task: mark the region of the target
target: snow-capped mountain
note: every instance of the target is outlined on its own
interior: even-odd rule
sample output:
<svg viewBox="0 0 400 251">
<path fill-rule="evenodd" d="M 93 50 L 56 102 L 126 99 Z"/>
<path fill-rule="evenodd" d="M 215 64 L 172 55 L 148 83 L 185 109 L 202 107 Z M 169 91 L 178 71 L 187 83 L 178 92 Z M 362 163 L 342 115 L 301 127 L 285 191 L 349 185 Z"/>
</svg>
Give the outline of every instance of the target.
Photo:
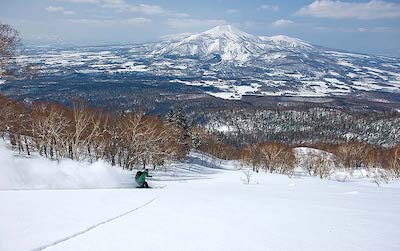
<svg viewBox="0 0 400 251">
<path fill-rule="evenodd" d="M 202 58 L 207 58 L 218 55 L 224 61 L 236 61 L 241 62 L 246 61 L 255 56 L 263 52 L 265 48 L 263 41 L 259 38 L 241 31 L 229 25 L 224 26 L 219 26 L 204 32 L 187 37 L 179 42 L 168 44 L 161 49 L 154 51 L 153 54 L 163 56 L 169 55 L 188 56 L 196 56 Z"/>
<path fill-rule="evenodd" d="M 301 40 L 281 35 L 269 37 L 261 36 L 260 37 L 251 35 L 240 30 L 230 25 L 226 25 L 222 26 L 219 26 L 198 34 L 191 35 L 176 42 L 172 42 L 167 44 L 160 49 L 157 49 L 151 53 L 158 56 L 194 56 L 203 59 L 213 58 L 216 56 L 220 57 L 222 61 L 229 61 L 242 63 L 259 57 L 269 51 L 278 49 L 285 50 L 296 50 L 313 49 L 313 46 Z"/>
<path fill-rule="evenodd" d="M 381 57 L 334 50 L 311 44 L 302 40 L 281 35 L 268 37 L 251 35 L 229 25 L 215 27 L 207 31 L 178 40 L 159 43 L 149 53 L 155 61 L 165 61 L 169 58 L 171 64 L 180 68 L 179 75 L 187 77 L 199 74 L 204 80 L 186 82 L 187 84 L 208 87 L 214 87 L 222 92 L 218 93 L 208 92 L 219 97 L 240 99 L 243 94 L 297 96 L 322 96 L 358 94 L 366 91 L 389 92 L 399 93 L 400 87 L 400 60 L 396 58 Z"/>
<path fill-rule="evenodd" d="M 67 49 L 31 49 L 32 55 L 19 58 L 21 62 L 39 64 L 43 75 L 49 83 L 49 90 L 54 90 L 54 83 L 64 80 L 67 74 L 69 79 L 76 77 L 79 84 L 83 83 L 90 84 L 107 81 L 113 78 L 113 82 L 130 83 L 139 83 L 142 89 L 152 85 L 171 92 L 200 93 L 226 99 L 242 99 L 245 95 L 291 97 L 354 97 L 382 102 L 394 102 L 400 105 L 400 59 L 346 52 L 322 47 L 294 38 L 281 35 L 268 37 L 251 35 L 227 24 L 196 34 L 182 34 L 166 37 L 163 41 L 151 43 L 126 46 L 82 47 Z M 32 92 L 37 95 L 34 85 Z M 5 82 L 4 89 L 9 90 Z M 69 84 L 65 89 L 72 88 Z"/>
</svg>

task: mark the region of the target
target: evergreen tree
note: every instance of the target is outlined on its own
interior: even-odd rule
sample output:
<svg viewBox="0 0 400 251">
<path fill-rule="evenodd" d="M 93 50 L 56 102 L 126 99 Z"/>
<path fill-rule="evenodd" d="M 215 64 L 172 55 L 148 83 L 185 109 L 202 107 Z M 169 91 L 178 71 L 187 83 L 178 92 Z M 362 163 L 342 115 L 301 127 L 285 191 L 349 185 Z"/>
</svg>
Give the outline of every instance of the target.
<svg viewBox="0 0 400 251">
<path fill-rule="evenodd" d="M 175 110 L 170 110 L 166 116 L 166 120 L 169 125 L 171 125 L 177 129 L 176 133 L 176 137 L 178 138 L 179 143 L 182 147 L 182 151 L 184 152 L 184 157 L 190 151 L 191 147 L 190 127 L 189 126 L 186 119 L 182 108 L 180 107 Z"/>
</svg>

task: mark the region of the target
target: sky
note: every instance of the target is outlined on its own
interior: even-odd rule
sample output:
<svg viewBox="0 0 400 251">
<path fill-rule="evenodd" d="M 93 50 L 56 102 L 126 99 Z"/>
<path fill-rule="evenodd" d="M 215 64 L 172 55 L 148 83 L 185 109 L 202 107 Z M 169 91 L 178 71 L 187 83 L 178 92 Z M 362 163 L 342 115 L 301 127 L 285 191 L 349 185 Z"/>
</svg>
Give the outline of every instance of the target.
<svg viewBox="0 0 400 251">
<path fill-rule="evenodd" d="M 276 0 L 272 1 L 260 0 L 203 0 L 199 1 L 179 0 L 67 0 L 0 0 L 0 22 L 10 24 L 19 30 L 25 44 L 91 45 L 125 44 L 157 41 L 170 34 L 191 33 L 204 31 L 218 25 L 229 24 L 251 34 L 268 36 L 282 34 L 298 38 L 315 44 L 337 49 L 374 54 L 400 56 L 400 0 L 309 0 Z"/>
</svg>

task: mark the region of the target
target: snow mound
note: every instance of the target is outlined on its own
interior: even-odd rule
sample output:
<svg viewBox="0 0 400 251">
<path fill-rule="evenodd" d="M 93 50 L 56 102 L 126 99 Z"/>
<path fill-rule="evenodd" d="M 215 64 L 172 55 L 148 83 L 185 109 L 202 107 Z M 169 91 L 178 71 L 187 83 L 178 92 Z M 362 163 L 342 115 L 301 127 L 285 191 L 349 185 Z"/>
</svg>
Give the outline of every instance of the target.
<svg viewBox="0 0 400 251">
<path fill-rule="evenodd" d="M 15 156 L 3 143 L 0 143 L 0 190 L 39 189 L 76 189 L 107 188 L 117 188 L 133 186 L 131 172 L 113 167 L 103 161 L 99 161 L 91 164 L 86 162 L 77 162 L 72 160 L 52 161 L 44 158 L 38 157 L 27 158 Z"/>
</svg>

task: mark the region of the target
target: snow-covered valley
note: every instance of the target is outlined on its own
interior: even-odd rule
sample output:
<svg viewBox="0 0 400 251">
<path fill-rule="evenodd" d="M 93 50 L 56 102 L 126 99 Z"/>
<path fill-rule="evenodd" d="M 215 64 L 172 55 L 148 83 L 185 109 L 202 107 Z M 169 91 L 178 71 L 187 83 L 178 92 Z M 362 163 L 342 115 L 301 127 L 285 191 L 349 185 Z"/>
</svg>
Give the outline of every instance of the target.
<svg viewBox="0 0 400 251">
<path fill-rule="evenodd" d="M 121 88 L 131 88 L 138 84 L 142 85 L 139 90 L 146 88 L 158 88 L 161 96 L 164 92 L 199 94 L 230 100 L 240 100 L 247 96 L 282 97 L 330 97 L 341 98 L 350 96 L 370 101 L 394 102 L 398 104 L 398 95 L 400 88 L 400 62 L 398 58 L 351 53 L 322 47 L 302 40 L 281 35 L 268 37 L 249 34 L 228 25 L 224 25 L 182 38 L 171 38 L 153 43 L 130 45 L 68 48 L 34 47 L 29 49 L 27 54 L 19 57 L 18 62 L 23 65 L 34 64 L 39 72 L 35 79 L 22 82 L 25 90 L 23 98 L 36 99 L 43 95 L 48 99 L 47 91 L 53 99 L 59 99 L 59 89 L 67 90 L 63 95 L 75 92 L 77 88 L 80 95 L 88 86 L 102 95 L 105 87 L 107 92 L 111 83 L 115 97 L 129 94 L 136 97 L 136 91 L 132 90 L 126 91 Z M 6 81 L 1 87 L 0 91 L 12 96 L 16 91 L 20 97 L 22 93 L 13 89 L 22 85 L 19 81 Z"/>
<path fill-rule="evenodd" d="M 0 187 L 0 250 L 233 250 L 399 250 L 400 218 L 400 184 L 398 180 L 378 186 L 369 178 L 353 178 L 345 181 L 325 180 L 298 174 L 291 178 L 284 175 L 261 172 L 253 175 L 249 185 L 243 184 L 243 172 L 237 169 L 240 165 L 234 161 L 218 161 L 205 157 L 198 153 L 192 153 L 187 161 L 171 165 L 167 171 L 154 171 L 149 183 L 158 189 L 134 189 L 133 172 L 122 172 L 111 166 L 95 167 L 83 163 L 71 168 L 68 176 L 62 169 L 74 163 L 55 163 L 39 157 L 28 159 L 13 155 L 9 150 L 2 147 L 0 175 L 3 183 L 11 175 L 4 172 L 12 168 L 23 169 L 34 168 L 31 173 L 25 174 L 34 177 L 34 173 L 58 180 L 57 186 L 45 187 L 42 180 L 35 179 L 37 183 L 42 183 L 41 190 L 31 184 L 23 186 L 28 177 L 22 177 L 14 183 L 21 186 Z M 80 180 L 73 187 L 68 182 L 79 176 Z M 89 186 L 84 182 L 98 180 L 98 187 L 93 183 Z M 61 169 L 50 174 L 50 169 Z M 109 168 L 105 173 L 101 168 Z M 120 173 L 111 177 L 110 173 Z"/>
</svg>

